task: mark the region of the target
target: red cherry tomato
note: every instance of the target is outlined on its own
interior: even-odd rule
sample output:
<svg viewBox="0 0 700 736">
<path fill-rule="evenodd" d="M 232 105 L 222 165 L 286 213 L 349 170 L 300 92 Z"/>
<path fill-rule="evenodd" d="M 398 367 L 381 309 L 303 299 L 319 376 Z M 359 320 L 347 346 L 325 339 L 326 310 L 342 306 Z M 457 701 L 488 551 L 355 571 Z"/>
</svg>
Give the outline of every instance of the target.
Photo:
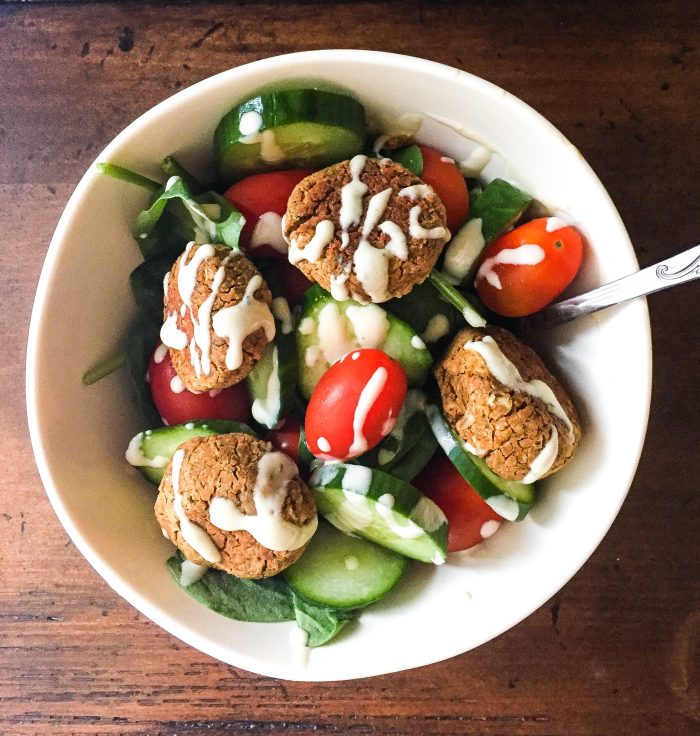
<svg viewBox="0 0 700 736">
<path fill-rule="evenodd" d="M 543 308 L 564 291 L 574 278 L 581 264 L 583 249 L 582 238 L 576 229 L 567 225 L 558 217 L 535 219 L 516 228 L 502 236 L 487 247 L 482 255 L 475 282 L 480 298 L 489 309 L 503 316 L 518 317 L 531 314 Z"/>
<path fill-rule="evenodd" d="M 407 382 L 404 368 L 383 352 L 376 349 L 359 349 L 350 353 L 329 367 L 323 375 L 314 390 L 307 408 L 305 426 L 307 443 L 312 454 L 325 460 L 346 460 L 360 455 L 380 442 L 393 428 L 406 395 Z"/>
<path fill-rule="evenodd" d="M 182 384 L 177 376 L 168 351 L 161 344 L 152 355 L 147 374 L 153 400 L 157 410 L 162 418 L 168 425 L 179 424 L 198 419 L 227 419 L 246 423 L 250 418 L 250 401 L 247 391 L 242 383 L 237 384 L 221 391 L 210 391 L 195 393 L 186 389 L 180 390 Z"/>
<path fill-rule="evenodd" d="M 268 432 L 265 438 L 278 450 L 285 453 L 296 462 L 298 461 L 298 454 L 301 431 L 301 422 L 294 416 L 290 415 L 286 419 L 281 427 Z"/>
<path fill-rule="evenodd" d="M 469 210 L 469 196 L 466 181 L 452 159 L 433 148 L 421 145 L 420 149 L 423 157 L 423 170 L 420 178 L 434 189 L 445 206 L 447 214 L 447 226 L 453 236 L 465 221 Z"/>
<path fill-rule="evenodd" d="M 312 172 L 308 170 L 286 170 L 252 175 L 234 184 L 224 193 L 224 197 L 245 216 L 246 222 L 240 237 L 240 244 L 243 249 L 249 251 L 254 250 L 256 255 L 286 258 L 286 245 L 281 239 L 281 229 L 276 228 L 279 222 L 274 216 L 267 216 L 267 212 L 281 217 L 286 212 L 287 204 L 291 192 L 298 183 Z M 266 216 L 260 224 L 259 237 L 261 232 L 269 231 L 271 242 L 254 245 L 250 241 L 262 215 Z"/>
<path fill-rule="evenodd" d="M 418 488 L 438 505 L 448 519 L 449 527 L 447 552 L 463 550 L 476 545 L 497 531 L 503 519 L 487 504 L 461 475 L 445 455 L 441 455 L 430 462 L 412 482 Z"/>
</svg>

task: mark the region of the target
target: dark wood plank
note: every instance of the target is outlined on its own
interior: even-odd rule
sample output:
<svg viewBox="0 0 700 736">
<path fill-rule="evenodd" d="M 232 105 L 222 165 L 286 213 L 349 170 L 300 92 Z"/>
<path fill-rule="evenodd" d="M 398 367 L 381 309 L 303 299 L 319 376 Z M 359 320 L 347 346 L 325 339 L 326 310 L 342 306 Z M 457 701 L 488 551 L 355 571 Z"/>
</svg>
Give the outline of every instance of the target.
<svg viewBox="0 0 700 736">
<path fill-rule="evenodd" d="M 513 630 L 473 652 L 421 670 L 355 682 L 317 686 L 275 681 L 224 666 L 178 643 L 120 600 L 92 571 L 68 541 L 43 494 L 29 446 L 22 393 L 24 348 L 33 292 L 50 235 L 69 194 L 96 153 L 133 118 L 173 92 L 218 71 L 272 54 L 322 47 L 373 48 L 423 56 L 469 70 L 509 89 L 546 115 L 581 149 L 608 187 L 630 231 L 643 266 L 698 240 L 697 173 L 700 168 L 700 6 L 685 2 L 527 2 L 250 3 L 192 3 L 175 6 L 107 3 L 78 6 L 0 6 L 0 209 L 5 215 L 7 235 L 0 256 L 0 295 L 8 306 L 0 371 L 6 391 L 0 409 L 5 478 L 0 506 L 0 734 L 197 734 L 201 733 L 498 734 L 589 736 L 596 734 L 696 734 L 700 717 L 700 553 L 697 525 L 700 421 L 698 318 L 700 291 L 689 285 L 651 299 L 655 352 L 655 385 L 648 441 L 632 491 L 616 523 L 589 563 L 553 600 Z"/>
</svg>

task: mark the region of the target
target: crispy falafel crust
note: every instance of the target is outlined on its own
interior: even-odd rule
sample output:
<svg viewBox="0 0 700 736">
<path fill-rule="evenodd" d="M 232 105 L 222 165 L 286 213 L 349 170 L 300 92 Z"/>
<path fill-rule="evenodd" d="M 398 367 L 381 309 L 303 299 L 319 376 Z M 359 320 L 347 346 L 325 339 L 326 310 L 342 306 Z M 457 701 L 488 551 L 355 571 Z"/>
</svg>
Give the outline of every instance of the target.
<svg viewBox="0 0 700 736">
<path fill-rule="evenodd" d="M 505 329 L 489 326 L 484 329 L 466 328 L 458 333 L 434 371 L 442 399 L 444 413 L 449 423 L 463 440 L 485 453 L 484 460 L 497 475 L 508 480 L 522 480 L 528 472 L 533 462 L 551 436 L 553 425 L 557 429 L 559 440 L 557 457 L 546 475 L 556 472 L 571 458 L 581 436 L 580 422 L 573 403 L 565 390 L 534 351 Z M 497 343 L 502 352 L 517 368 L 525 381 L 539 379 L 551 388 L 573 426 L 574 442 L 570 441 L 567 427 L 541 400 L 521 391 L 515 391 L 499 382 L 491 373 L 482 356 L 475 352 L 463 349 L 467 342 L 480 340 L 489 334 Z"/>
<path fill-rule="evenodd" d="M 183 254 L 176 261 L 171 269 L 167 292 L 164 303 L 164 320 L 172 313 L 177 313 L 177 327 L 187 335 L 188 347 L 181 350 L 169 348 L 172 364 L 187 389 L 191 391 L 203 391 L 226 388 L 243 380 L 251 371 L 262 355 L 268 342 L 264 329 L 260 327 L 243 340 L 243 360 L 239 369 L 229 370 L 226 366 L 226 355 L 229 343 L 210 328 L 210 355 L 211 369 L 209 374 L 197 374 L 191 360 L 189 346 L 195 331 L 189 308 L 181 316 L 180 309 L 183 304 L 177 284 Z M 233 306 L 241 301 L 251 278 L 261 274 L 246 256 L 234 254 L 225 266 L 225 274 L 212 308 L 212 314 L 224 308 Z M 223 246 L 213 246 L 216 254 L 203 260 L 198 269 L 195 289 L 192 298 L 192 307 L 196 318 L 202 304 L 211 295 L 211 286 L 217 271 L 226 257 L 232 255 L 232 250 Z M 255 297 L 270 305 L 273 298 L 263 279 L 262 285 L 255 293 Z M 195 244 L 190 251 L 185 262 L 189 263 L 201 245 Z"/>
<path fill-rule="evenodd" d="M 420 224 L 426 229 L 446 226 L 446 211 L 437 194 L 433 193 L 419 200 L 397 195 L 400 189 L 424 183 L 409 170 L 390 160 L 368 158 L 359 179 L 369 187 L 363 199 L 363 215 L 359 223 L 348 230 L 349 241 L 347 247 L 342 248 L 340 219 L 341 201 L 341 189 L 352 180 L 349 161 L 339 163 L 312 174 L 301 181 L 295 188 L 290 197 L 284 221 L 284 235 L 289 243 L 293 238 L 302 250 L 314 235 L 317 224 L 324 220 L 331 220 L 335 227 L 335 236 L 316 263 L 303 260 L 295 265 L 308 277 L 330 292 L 332 276 L 338 277 L 344 274 L 344 268 L 352 267 L 354 254 L 360 242 L 362 228 L 371 196 L 390 187 L 393 191 L 381 221 L 391 221 L 397 224 L 406 235 L 408 256 L 405 261 L 393 256 L 389 258 L 387 291 L 392 298 L 406 295 L 417 284 L 426 280 L 448 239 L 419 239 L 409 236 L 409 212 L 414 205 L 421 204 Z M 351 270 L 346 284 L 351 296 L 365 302 L 371 301 L 355 273 Z M 375 227 L 367 239 L 373 247 L 383 249 L 389 243 L 389 236 Z"/>
<path fill-rule="evenodd" d="M 209 521 L 208 506 L 213 497 L 222 497 L 232 500 L 245 515 L 256 515 L 253 491 L 257 476 L 257 465 L 263 455 L 274 450 L 271 444 L 241 432 L 192 438 L 178 447 L 186 452 L 181 469 L 179 487 L 184 511 L 187 517 L 206 531 L 221 552 L 221 562 L 212 565 L 205 560 L 184 540 L 174 508 L 174 493 L 172 481 L 172 461 L 168 465 L 160 485 L 155 507 L 156 518 L 167 536 L 189 560 L 198 564 L 215 567 L 238 577 L 247 578 L 263 578 L 275 575 L 296 561 L 304 551 L 305 547 L 290 551 L 272 551 L 263 546 L 247 531 L 227 532 L 217 528 Z M 289 482 L 282 518 L 301 527 L 317 514 L 313 498 L 307 486 L 298 475 Z"/>
</svg>

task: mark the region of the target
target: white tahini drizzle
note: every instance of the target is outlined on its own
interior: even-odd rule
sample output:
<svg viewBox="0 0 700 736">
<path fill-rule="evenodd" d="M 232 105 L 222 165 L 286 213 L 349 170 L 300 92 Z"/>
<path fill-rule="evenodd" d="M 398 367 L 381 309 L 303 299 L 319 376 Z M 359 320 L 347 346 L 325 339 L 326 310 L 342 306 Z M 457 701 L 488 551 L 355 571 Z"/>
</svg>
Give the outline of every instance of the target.
<svg viewBox="0 0 700 736">
<path fill-rule="evenodd" d="M 303 260 L 311 262 L 316 262 L 321 256 L 324 250 L 334 237 L 335 227 L 331 220 L 321 220 L 316 226 L 314 234 L 304 247 L 300 248 L 294 238 L 290 241 L 289 253 L 288 257 L 291 264 L 296 264 Z"/>
<path fill-rule="evenodd" d="M 420 198 L 424 198 L 434 193 L 434 189 L 430 186 L 426 184 L 416 184 L 418 185 L 413 185 L 403 188 L 399 192 L 399 196 L 403 196 L 408 198 L 411 200 L 415 200 Z"/>
<path fill-rule="evenodd" d="M 447 276 L 459 283 L 465 278 L 478 258 L 485 246 L 485 242 L 482 232 L 482 218 L 475 218 L 470 220 L 461 228 L 450 241 L 445 252 L 444 269 Z"/>
<path fill-rule="evenodd" d="M 412 238 L 419 239 L 445 239 L 449 237 L 449 232 L 446 227 L 440 226 L 427 229 L 420 224 L 419 219 L 422 209 L 420 205 L 413 206 L 409 213 L 409 233 Z"/>
<path fill-rule="evenodd" d="M 125 457 L 129 464 L 136 467 L 143 467 L 164 468 L 169 461 L 169 457 L 159 455 L 149 458 L 143 453 L 142 446 L 143 441 L 146 434 L 142 432 L 132 438 L 126 450 Z"/>
<path fill-rule="evenodd" d="M 180 579 L 180 585 L 185 588 L 199 581 L 206 574 L 210 567 L 204 565 L 200 565 L 189 560 L 185 559 L 181 564 Z"/>
<path fill-rule="evenodd" d="M 153 356 L 155 364 L 160 364 L 165 358 L 168 353 L 168 347 L 161 342 L 156 349 Z"/>
<path fill-rule="evenodd" d="M 294 323 L 288 301 L 283 296 L 273 298 L 271 306 L 271 310 L 274 316 L 280 323 L 280 328 L 283 335 L 290 334 L 294 328 Z"/>
<path fill-rule="evenodd" d="M 448 317 L 445 314 L 439 313 L 431 317 L 424 331 L 421 336 L 424 342 L 429 343 L 436 342 L 443 337 L 449 332 L 450 325 Z"/>
<path fill-rule="evenodd" d="M 382 308 L 374 304 L 362 306 L 349 306 L 344 313 L 351 324 L 358 344 L 364 348 L 375 348 L 383 344 L 387 336 L 390 326 L 387 314 Z"/>
<path fill-rule="evenodd" d="M 253 402 L 251 408 L 251 412 L 254 419 L 259 423 L 269 428 L 274 426 L 279 416 L 281 400 L 281 390 L 279 370 L 279 358 L 277 345 L 267 347 L 272 350 L 272 367 L 268 378 L 265 395 L 256 397 Z"/>
<path fill-rule="evenodd" d="M 165 348 L 171 347 L 174 349 L 181 350 L 187 347 L 188 342 L 187 335 L 184 331 L 180 330 L 177 324 L 177 312 L 169 313 L 162 326 L 160 332 L 160 338 Z M 155 362 L 162 362 L 162 358 Z"/>
<path fill-rule="evenodd" d="M 423 529 L 415 523 L 409 519 L 406 519 L 404 524 L 399 522 L 399 515 L 392 511 L 395 501 L 394 496 L 387 493 L 379 497 L 375 507 L 378 514 L 390 530 L 399 537 L 405 539 L 417 538 L 423 534 Z"/>
<path fill-rule="evenodd" d="M 344 232 L 348 231 L 350 227 L 358 225 L 362 216 L 363 206 L 363 198 L 368 190 L 368 186 L 361 181 L 360 177 L 366 163 L 367 157 L 361 154 L 355 156 L 350 162 L 350 167 L 351 181 L 342 187 L 341 192 L 341 207 L 339 215 L 340 226 Z"/>
<path fill-rule="evenodd" d="M 476 275 L 476 282 L 485 277 L 487 282 L 497 289 L 502 289 L 500 278 L 494 270 L 496 266 L 504 264 L 511 265 L 536 265 L 544 260 L 545 254 L 544 250 L 541 246 L 534 244 L 524 244 L 515 248 L 511 248 L 502 250 L 495 255 L 484 260 L 479 269 Z"/>
<path fill-rule="evenodd" d="M 250 246 L 253 250 L 263 245 L 268 245 L 276 251 L 282 254 L 286 255 L 288 251 L 288 245 L 282 233 L 282 217 L 276 212 L 269 211 L 262 214 L 259 218 L 251 235 Z"/>
<path fill-rule="evenodd" d="M 550 437 L 540 452 L 531 464 L 530 469 L 521 482 L 526 483 L 532 483 L 541 478 L 551 469 L 557 457 L 559 448 L 558 437 L 558 432 L 555 426 L 551 425 L 552 432 Z"/>
<path fill-rule="evenodd" d="M 256 510 L 256 515 L 247 515 L 241 512 L 231 499 L 216 496 L 209 503 L 209 517 L 212 524 L 223 531 L 247 531 L 263 546 L 274 551 L 290 551 L 298 549 L 306 544 L 316 530 L 318 522 L 316 515 L 304 525 L 297 525 L 286 520 L 283 515 L 283 510 L 289 482 L 298 474 L 297 467 L 288 456 L 280 452 L 268 452 L 258 462 L 257 475 L 253 491 L 253 499 Z"/>
<path fill-rule="evenodd" d="M 572 423 L 551 388 L 540 379 L 524 380 L 516 366 L 504 355 L 497 343 L 491 336 L 487 335 L 478 341 L 470 341 L 464 344 L 464 349 L 478 353 L 484 360 L 490 372 L 501 384 L 515 391 L 520 391 L 540 400 L 546 405 L 550 412 L 562 420 L 568 430 L 570 443 L 574 443 L 574 432 Z"/>
<path fill-rule="evenodd" d="M 368 444 L 363 432 L 363 428 L 368 414 L 385 385 L 388 377 L 387 370 L 383 367 L 378 367 L 361 392 L 354 414 L 353 421 L 353 441 L 349 449 L 349 454 L 354 455 L 359 455 L 367 450 Z"/>
<path fill-rule="evenodd" d="M 241 366 L 243 359 L 242 343 L 246 337 L 262 327 L 269 343 L 274 337 L 275 333 L 274 319 L 267 304 L 263 300 L 255 298 L 255 293 L 263 284 L 262 276 L 255 274 L 248 283 L 243 297 L 237 304 L 221 309 L 213 316 L 212 325 L 216 334 L 228 341 L 228 347 L 226 355 L 226 366 L 228 370 L 235 370 Z"/>
<path fill-rule="evenodd" d="M 473 177 L 478 176 L 489 163 L 493 154 L 491 150 L 483 146 L 477 146 L 465 160 L 459 162 L 458 167 L 463 175 Z"/>
<path fill-rule="evenodd" d="M 558 230 L 569 226 L 564 220 L 559 217 L 554 216 L 547 218 L 546 227 L 545 225 L 546 232 L 554 232 Z"/>
<path fill-rule="evenodd" d="M 181 533 L 184 539 L 202 558 L 211 563 L 217 563 L 221 561 L 221 553 L 207 532 L 201 527 L 193 522 L 186 516 L 182 503 L 182 498 L 179 487 L 182 464 L 185 456 L 185 450 L 179 449 L 174 454 L 172 460 L 172 483 L 174 495 L 174 511 L 178 519 Z"/>
</svg>

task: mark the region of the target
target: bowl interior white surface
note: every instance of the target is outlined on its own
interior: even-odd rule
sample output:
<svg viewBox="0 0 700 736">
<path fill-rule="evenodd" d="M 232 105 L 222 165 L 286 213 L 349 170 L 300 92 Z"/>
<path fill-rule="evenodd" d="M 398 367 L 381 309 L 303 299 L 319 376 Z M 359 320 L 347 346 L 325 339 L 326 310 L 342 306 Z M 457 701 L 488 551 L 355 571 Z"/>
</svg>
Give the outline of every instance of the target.
<svg viewBox="0 0 700 736">
<path fill-rule="evenodd" d="M 230 664 L 270 676 L 303 680 L 347 679 L 396 671 L 434 662 L 468 650 L 507 630 L 549 599 L 589 557 L 613 521 L 632 481 L 646 431 L 651 381 L 650 333 L 646 303 L 641 299 L 542 336 L 540 346 L 575 397 L 584 421 L 583 441 L 574 462 L 542 485 L 541 499 L 525 522 L 509 525 L 474 551 L 450 556 L 449 564 L 434 569 L 416 563 L 408 580 L 383 601 L 363 613 L 358 624 L 332 644 L 312 651 L 306 666 L 295 653 L 290 634 L 295 624 L 251 624 L 229 620 L 204 608 L 178 588 L 163 564 L 174 548 L 163 539 L 152 512 L 154 489 L 123 461 L 129 437 L 143 428 L 128 399 L 128 383 L 123 371 L 87 388 L 80 381 L 86 368 L 119 348 L 133 311 L 127 274 L 141 260 L 130 234 L 131 223 L 148 198 L 144 190 L 98 175 L 92 167 L 80 182 L 59 223 L 41 275 L 31 324 L 27 371 L 27 398 L 31 436 L 43 483 L 58 516 L 80 551 L 118 593 L 159 625 L 191 645 Z M 570 214 L 587 235 L 586 268 L 577 283 L 580 290 L 638 269 L 634 253 L 614 205 L 578 151 L 542 117 L 509 93 L 465 72 L 411 57 L 364 51 L 319 51 L 272 58 L 225 72 L 182 91 L 149 111 L 122 132 L 99 157 L 159 178 L 158 161 L 175 151 L 185 163 L 201 169 L 210 165 L 212 133 L 219 119 L 235 101 L 263 84 L 291 78 L 325 79 L 355 92 L 370 111 L 393 115 L 416 112 L 425 118 L 419 137 L 461 160 L 474 146 L 463 137 L 470 134 L 500 153 L 511 177 L 541 201 Z"/>
</svg>

